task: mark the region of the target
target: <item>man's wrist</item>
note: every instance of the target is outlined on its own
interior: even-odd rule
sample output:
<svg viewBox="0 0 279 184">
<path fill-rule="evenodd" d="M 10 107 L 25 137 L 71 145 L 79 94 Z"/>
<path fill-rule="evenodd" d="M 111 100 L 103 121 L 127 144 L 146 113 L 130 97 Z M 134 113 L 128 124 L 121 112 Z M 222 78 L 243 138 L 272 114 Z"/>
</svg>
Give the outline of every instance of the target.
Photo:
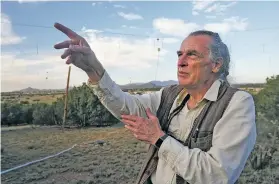
<svg viewBox="0 0 279 184">
<path fill-rule="evenodd" d="M 161 134 L 159 135 L 161 135 L 157 141 L 155 142 L 154 146 L 158 148 L 159 149 L 161 145 L 168 136 L 169 135 L 163 132 L 161 132 Z"/>
<path fill-rule="evenodd" d="M 98 84 L 99 82 L 102 78 L 105 72 L 105 70 L 101 70 L 103 71 L 93 72 L 94 71 L 90 72 L 86 72 L 89 78 L 88 79 L 88 83 L 94 85 Z"/>
</svg>

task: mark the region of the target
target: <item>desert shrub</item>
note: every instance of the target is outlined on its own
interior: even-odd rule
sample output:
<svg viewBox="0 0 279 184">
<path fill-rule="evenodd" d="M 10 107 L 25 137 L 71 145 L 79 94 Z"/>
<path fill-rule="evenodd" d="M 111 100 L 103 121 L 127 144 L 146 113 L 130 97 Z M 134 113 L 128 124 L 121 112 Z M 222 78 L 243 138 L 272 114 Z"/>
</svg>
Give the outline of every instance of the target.
<svg viewBox="0 0 279 184">
<path fill-rule="evenodd" d="M 33 122 L 34 124 L 43 125 L 54 125 L 55 123 L 53 110 L 53 106 L 48 104 L 40 103 L 38 104 L 36 104 L 36 109 L 35 107 L 32 116 L 33 114 Z"/>
<path fill-rule="evenodd" d="M 29 101 L 20 101 L 20 104 L 29 104 Z"/>
<path fill-rule="evenodd" d="M 279 116 L 279 75 L 266 78 L 266 83 L 263 88 L 258 94 L 254 95 L 256 108 L 257 120 L 257 130 L 258 134 L 257 143 L 253 152 L 251 155 L 250 160 L 251 167 L 256 170 L 263 169 L 269 165 L 270 165 L 273 155 L 277 151 L 277 147 L 279 128 L 278 118 Z"/>
<path fill-rule="evenodd" d="M 271 127 L 279 128 L 279 119 L 278 121 L 279 113 L 279 75 L 277 75 L 266 79 L 266 83 L 263 90 L 261 90 L 256 96 L 255 94 L 255 99 L 257 115 L 261 114 L 266 118 L 268 119 Z"/>
<path fill-rule="evenodd" d="M 268 145 L 262 146 L 259 144 L 257 144 L 249 159 L 250 164 L 252 169 L 257 170 L 264 169 L 269 166 L 270 166 L 272 161 L 274 153 L 278 150 L 277 149 L 275 146 L 276 145 Z"/>
<path fill-rule="evenodd" d="M 92 90 L 84 83 L 83 85 L 78 87 L 74 87 L 69 93 L 68 98 L 69 102 L 68 107 L 68 117 L 70 121 L 75 123 L 79 126 L 83 127 L 91 125 L 95 125 L 101 123 L 106 122 L 107 126 L 115 123 L 118 122 L 116 118 L 114 118 L 110 112 L 102 105 L 98 98 L 94 94 Z"/>
</svg>

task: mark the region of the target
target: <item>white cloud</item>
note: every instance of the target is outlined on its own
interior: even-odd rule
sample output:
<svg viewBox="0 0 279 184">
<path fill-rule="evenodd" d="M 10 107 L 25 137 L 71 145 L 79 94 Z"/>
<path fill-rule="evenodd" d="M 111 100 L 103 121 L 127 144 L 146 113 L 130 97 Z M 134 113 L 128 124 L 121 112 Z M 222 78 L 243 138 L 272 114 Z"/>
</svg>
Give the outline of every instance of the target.
<svg viewBox="0 0 279 184">
<path fill-rule="evenodd" d="M 237 17 L 232 17 L 224 19 L 222 22 L 218 22 L 208 23 L 204 25 L 199 25 L 193 22 L 185 22 L 184 20 L 180 19 L 176 19 L 158 18 L 153 20 L 153 25 L 154 29 L 159 31 L 161 33 L 168 35 L 176 36 L 181 37 L 186 37 L 190 32 L 195 31 L 199 29 L 205 29 L 209 30 L 223 34 L 226 34 L 231 31 L 243 31 L 247 29 L 248 25 L 248 19 L 246 18 L 242 18 L 235 16 Z M 214 17 L 209 17 L 212 18 L 216 18 Z"/>
<path fill-rule="evenodd" d="M 193 4 L 193 11 L 196 11 L 194 10 L 198 11 L 202 11 L 203 10 L 213 3 L 214 3 L 214 0 L 210 1 L 203 1 L 195 0 L 191 3 Z"/>
<path fill-rule="evenodd" d="M 142 16 L 137 14 L 131 13 L 118 12 L 117 14 L 121 17 L 125 18 L 123 19 L 132 20 L 139 20 L 144 18 Z"/>
<path fill-rule="evenodd" d="M 117 67 L 138 68 L 136 69 L 143 68 L 147 68 L 152 66 L 152 62 L 156 62 L 157 55 L 156 50 L 154 46 L 154 39 L 149 38 L 143 39 L 129 39 L 122 37 L 115 37 L 101 36 L 100 34 L 96 34 L 94 30 L 83 28 L 84 36 L 96 54 L 98 58 L 102 61 L 102 64 L 106 67 Z M 168 52 L 166 50 L 162 50 L 160 54 L 164 55 Z"/>
<path fill-rule="evenodd" d="M 200 14 L 196 11 L 192 11 L 192 15 L 197 16 L 195 15 L 199 15 Z"/>
<path fill-rule="evenodd" d="M 224 22 L 226 22 L 232 25 L 231 26 L 231 27 L 236 30 L 243 31 L 241 30 L 246 30 L 246 29 L 248 25 L 248 21 L 247 23 L 248 18 L 241 18 L 237 16 L 235 16 L 230 18 L 224 19 Z"/>
<path fill-rule="evenodd" d="M 233 1 L 235 2 L 232 2 L 228 4 L 224 4 L 216 3 L 206 9 L 205 12 L 208 13 L 214 12 L 219 13 L 219 14 L 224 12 L 230 7 L 234 6 L 237 2 Z"/>
<path fill-rule="evenodd" d="M 2 21 L 1 28 L 1 45 L 4 45 L 17 44 L 21 42 L 25 39 L 25 37 L 21 37 L 17 35 L 14 32 L 12 27 L 12 23 L 9 17 L 5 14 L 1 13 L 1 23 Z"/>
<path fill-rule="evenodd" d="M 203 1 L 195 0 L 193 1 L 192 2 L 193 6 L 192 13 L 194 15 L 198 15 L 199 13 L 197 12 L 202 11 L 206 8 L 213 3 L 215 2 L 213 0 L 211 1 Z"/>
<path fill-rule="evenodd" d="M 60 89 L 65 87 L 68 69 L 68 65 L 60 57 L 64 50 L 54 51 L 52 52 L 48 52 L 36 54 L 37 53 L 29 54 L 12 54 L 2 53 L 1 57 L 2 65 L 1 77 L 2 87 L 2 91 L 18 90 L 23 88 L 30 87 L 42 89 L 51 88 L 58 88 Z M 156 65 L 158 60 L 158 53 L 157 49 L 154 45 L 155 39 L 147 38 L 146 39 L 130 37 L 121 37 L 115 36 L 111 37 L 102 35 L 102 31 L 84 28 L 79 33 L 86 39 L 100 61 L 106 69 L 120 69 L 124 72 L 133 70 L 138 71 L 144 70 Z M 70 83 L 71 86 L 80 84 L 87 81 L 87 75 L 81 70 L 74 66 L 72 66 L 71 76 Z M 160 55 L 163 61 L 168 51 L 162 48 Z M 167 39 L 166 44 L 176 41 L 173 39 Z"/>
<path fill-rule="evenodd" d="M 234 0 L 228 3 L 221 3 L 219 2 L 221 1 L 215 3 L 215 0 L 199 1 L 201 0 L 195 0 L 191 3 L 193 4 L 192 13 L 193 15 L 197 15 L 200 13 L 198 12 L 211 13 L 217 13 L 219 15 L 223 14 L 227 9 L 235 5 L 237 2 Z M 229 0 L 223 0 L 222 2 L 227 1 Z"/>
<path fill-rule="evenodd" d="M 17 90 L 28 87 L 41 88 L 64 88 L 67 74 L 67 66 L 64 61 L 60 57 L 60 53 L 46 53 L 38 55 L 35 54 L 21 55 L 1 53 L 1 61 L 3 61 L 1 64 L 1 91 L 8 91 Z M 70 83 L 77 81 L 81 83 L 82 76 L 75 79 L 70 79 L 73 81 Z M 73 69 L 72 73 L 81 72 L 77 69 Z"/>
<path fill-rule="evenodd" d="M 127 7 L 123 5 L 114 4 L 116 5 L 112 5 L 116 8 L 123 8 L 123 9 Z"/>
<path fill-rule="evenodd" d="M 204 26 L 204 30 L 205 29 L 225 34 L 231 31 L 243 31 L 247 29 L 248 25 L 247 18 L 233 17 L 225 19 L 224 18 L 223 22 L 219 23 L 209 23 Z"/>
<path fill-rule="evenodd" d="M 36 2 L 40 2 L 40 0 L 18 0 L 18 3 L 29 3 Z"/>
<path fill-rule="evenodd" d="M 198 29 L 200 26 L 197 24 L 193 22 L 185 22 L 184 20 L 178 19 L 159 18 L 153 20 L 153 27 L 157 30 L 164 34 L 176 36 L 183 37 L 187 36 L 189 33 L 193 31 Z"/>
</svg>

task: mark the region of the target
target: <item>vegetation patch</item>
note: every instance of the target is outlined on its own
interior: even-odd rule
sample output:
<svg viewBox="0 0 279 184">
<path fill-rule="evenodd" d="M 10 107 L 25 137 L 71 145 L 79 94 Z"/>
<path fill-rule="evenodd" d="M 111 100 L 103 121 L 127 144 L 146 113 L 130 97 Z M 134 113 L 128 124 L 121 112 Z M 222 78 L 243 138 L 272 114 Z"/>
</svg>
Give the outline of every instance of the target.
<svg viewBox="0 0 279 184">
<path fill-rule="evenodd" d="M 68 125 L 74 125 L 83 128 L 77 128 L 65 129 L 64 133 L 60 128 L 63 113 L 63 99 L 59 99 L 55 102 L 51 104 L 40 103 L 36 104 L 2 104 L 1 115 L 2 125 L 12 125 L 21 124 L 21 126 L 4 127 L 1 133 L 2 138 L 1 149 L 1 166 L 3 171 L 25 163 L 52 155 L 69 148 L 77 144 L 73 149 L 58 156 L 17 170 L 12 171 L 1 176 L 1 181 L 6 184 L 39 183 L 47 184 L 50 183 L 94 183 L 98 184 L 129 183 L 134 183 L 146 155 L 147 148 L 146 144 L 137 140 L 125 129 L 121 127 L 108 127 L 96 128 L 103 122 L 107 122 L 107 125 L 112 125 L 118 122 L 101 104 L 86 86 L 82 86 L 71 90 L 69 97 L 69 108 L 67 120 Z M 279 76 L 275 76 L 267 79 L 261 90 L 253 94 L 256 106 L 257 142 L 237 183 L 242 184 L 252 184 L 256 183 L 267 184 L 279 183 L 279 124 L 278 120 L 279 114 Z M 44 124 L 48 126 L 41 126 Z"/>
</svg>

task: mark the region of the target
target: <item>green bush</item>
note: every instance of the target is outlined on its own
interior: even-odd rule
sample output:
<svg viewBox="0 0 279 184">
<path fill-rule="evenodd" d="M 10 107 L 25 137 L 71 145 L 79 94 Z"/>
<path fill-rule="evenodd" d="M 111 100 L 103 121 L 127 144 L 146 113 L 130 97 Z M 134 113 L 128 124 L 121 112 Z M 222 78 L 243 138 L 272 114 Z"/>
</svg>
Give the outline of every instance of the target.
<svg viewBox="0 0 279 184">
<path fill-rule="evenodd" d="M 270 145 L 262 146 L 259 144 L 257 145 L 256 145 L 254 150 L 251 155 L 249 159 L 250 165 L 251 163 L 251 168 L 255 170 L 265 169 L 267 167 L 271 165 L 272 159 L 274 154 L 277 149 L 274 145 Z"/>
<path fill-rule="evenodd" d="M 67 120 L 66 125 L 68 124 L 77 125 L 81 127 L 90 126 L 88 125 L 98 126 L 101 124 L 108 126 L 118 122 L 105 107 L 101 104 L 99 100 L 94 94 L 90 88 L 84 83 L 81 87 L 76 87 L 69 91 L 68 98 Z M 18 104 L 12 104 L 2 103 L 1 114 L 1 121 L 2 125 L 16 125 L 26 123 L 30 124 L 47 125 L 61 125 L 63 121 L 64 107 L 64 96 L 53 103 L 51 104 L 38 103 L 41 100 L 37 99 L 32 100 L 38 102 L 35 104 L 31 104 L 27 101 L 22 101 Z"/>
</svg>

